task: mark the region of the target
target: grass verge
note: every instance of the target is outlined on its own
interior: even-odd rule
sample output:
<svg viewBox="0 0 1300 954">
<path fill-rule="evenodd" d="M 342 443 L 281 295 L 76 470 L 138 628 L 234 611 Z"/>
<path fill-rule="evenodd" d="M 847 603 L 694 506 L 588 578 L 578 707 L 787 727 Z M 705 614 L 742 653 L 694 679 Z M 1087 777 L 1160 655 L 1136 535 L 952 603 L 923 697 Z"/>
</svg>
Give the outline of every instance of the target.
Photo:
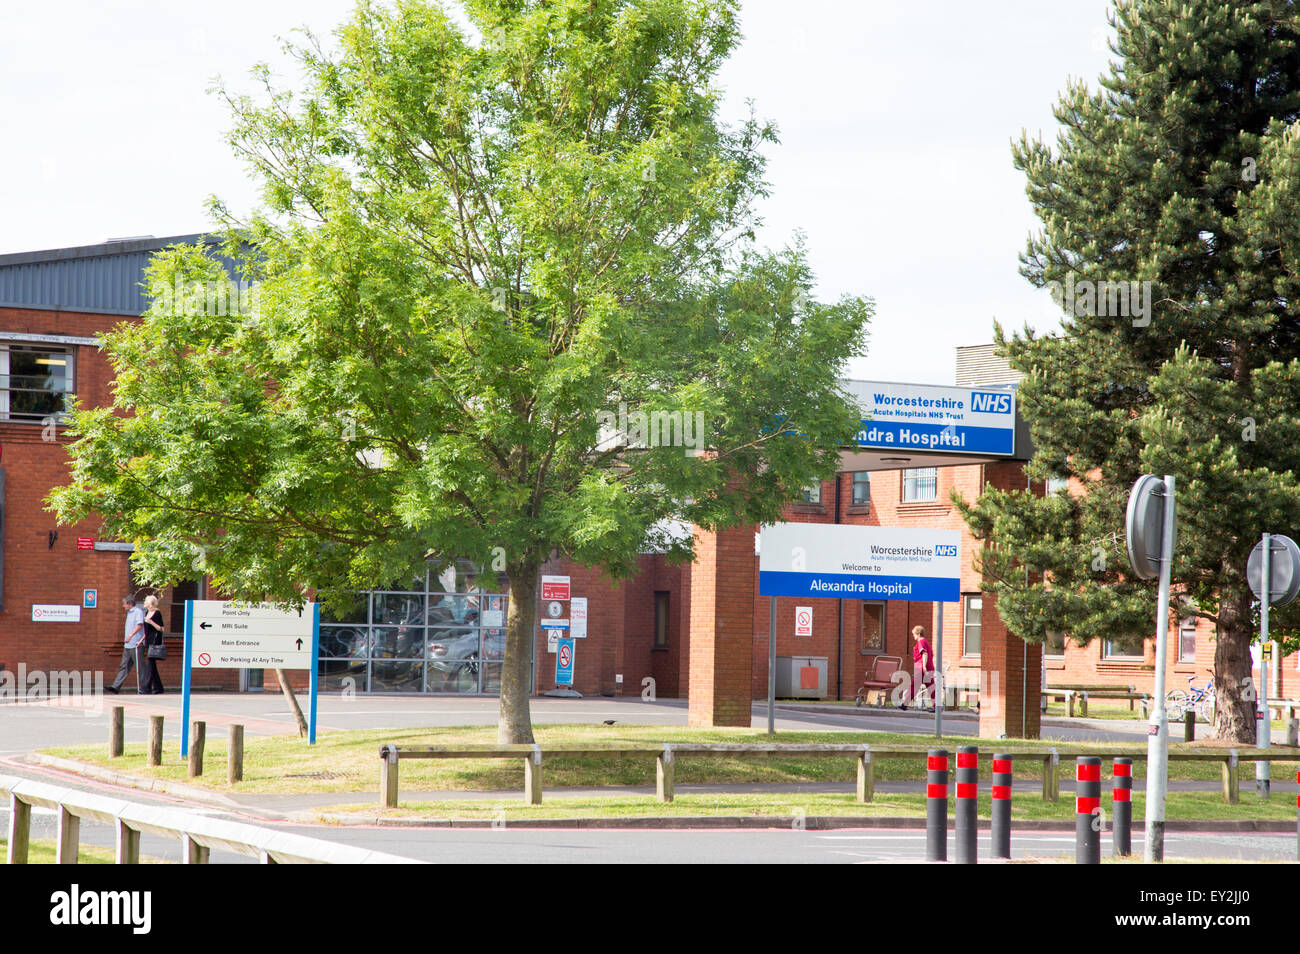
<svg viewBox="0 0 1300 954">
<path fill-rule="evenodd" d="M 323 732 L 314 747 L 299 739 L 280 737 L 246 738 L 243 781 L 230 786 L 226 781 L 226 740 L 210 739 L 205 754 L 205 775 L 190 780 L 176 741 L 165 745 L 161 767 L 147 767 L 144 744 L 127 745 L 124 757 L 109 760 L 103 745 L 47 749 L 45 753 L 82 761 L 139 777 L 176 781 L 231 794 L 298 794 L 328 792 L 378 792 L 379 748 L 382 744 L 430 745 L 495 742 L 495 726 Z M 681 757 L 675 766 L 677 784 L 809 783 L 854 781 L 856 771 L 854 758 L 798 757 L 763 758 Z M 541 746 L 569 743 L 661 744 L 665 742 L 722 743 L 763 743 L 771 740 L 762 729 L 692 728 L 677 726 L 548 725 L 535 727 L 535 737 Z M 522 760 L 405 760 L 401 766 L 401 788 L 405 791 L 480 791 L 522 789 Z M 650 756 L 629 757 L 595 753 L 578 756 L 548 756 L 543 767 L 546 788 L 654 785 L 656 761 Z M 850 743 L 931 745 L 931 737 L 898 733 L 780 732 L 777 743 Z M 943 744 L 951 753 L 957 745 L 977 744 L 985 754 L 1055 744 L 1065 752 L 1089 747 L 1079 743 L 951 738 Z M 874 769 L 877 781 L 919 781 L 923 777 L 919 758 L 877 758 Z M 1212 781 L 1221 778 L 1218 763 L 1170 762 L 1170 779 Z M 1017 764 L 1015 778 L 1027 782 L 1041 778 L 1041 763 L 1025 761 Z M 1273 778 L 1294 779 L 1296 763 L 1274 763 Z M 1105 744 L 1104 749 L 1145 753 L 1145 743 Z M 1238 775 L 1244 781 L 1254 778 L 1254 765 L 1243 762 Z M 1144 762 L 1134 764 L 1135 788 L 1144 777 Z M 980 759 L 980 777 L 989 779 L 990 758 Z M 1062 754 L 1062 778 L 1072 771 L 1067 755 Z"/>
</svg>

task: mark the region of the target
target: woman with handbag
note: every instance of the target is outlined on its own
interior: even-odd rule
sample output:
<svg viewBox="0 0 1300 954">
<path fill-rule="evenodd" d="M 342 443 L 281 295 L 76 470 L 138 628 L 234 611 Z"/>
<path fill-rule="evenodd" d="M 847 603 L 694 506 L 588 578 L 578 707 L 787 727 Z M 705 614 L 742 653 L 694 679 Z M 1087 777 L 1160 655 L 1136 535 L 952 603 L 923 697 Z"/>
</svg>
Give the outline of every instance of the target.
<svg viewBox="0 0 1300 954">
<path fill-rule="evenodd" d="M 156 594 L 145 598 L 145 614 L 146 644 L 145 659 L 141 675 L 140 694 L 162 694 L 164 690 L 157 668 L 157 661 L 166 658 L 166 647 L 164 641 L 164 621 Z"/>
</svg>

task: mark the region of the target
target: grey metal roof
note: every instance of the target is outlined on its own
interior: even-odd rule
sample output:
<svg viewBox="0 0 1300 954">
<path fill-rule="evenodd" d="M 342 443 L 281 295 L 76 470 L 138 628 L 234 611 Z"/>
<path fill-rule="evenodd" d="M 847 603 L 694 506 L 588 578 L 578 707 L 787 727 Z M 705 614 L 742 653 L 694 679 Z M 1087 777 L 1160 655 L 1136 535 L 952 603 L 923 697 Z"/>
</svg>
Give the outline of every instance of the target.
<svg viewBox="0 0 1300 954">
<path fill-rule="evenodd" d="M 151 237 L 101 243 L 94 245 L 0 255 L 0 306 L 60 310 L 122 315 L 141 315 L 149 305 L 140 284 L 151 256 L 158 250 L 174 245 L 201 242 L 216 246 L 221 240 L 218 236 L 195 233 L 161 238 Z M 213 256 L 225 265 L 232 278 L 236 276 L 235 263 L 218 254 Z"/>
</svg>

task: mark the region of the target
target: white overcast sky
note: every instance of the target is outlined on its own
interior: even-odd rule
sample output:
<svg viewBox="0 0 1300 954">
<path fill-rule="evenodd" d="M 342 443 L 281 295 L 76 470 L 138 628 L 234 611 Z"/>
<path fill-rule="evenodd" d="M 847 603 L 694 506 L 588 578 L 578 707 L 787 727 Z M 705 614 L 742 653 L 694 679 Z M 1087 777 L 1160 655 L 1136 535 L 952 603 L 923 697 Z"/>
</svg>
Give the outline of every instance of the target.
<svg viewBox="0 0 1300 954">
<path fill-rule="evenodd" d="M 1036 224 L 1009 149 L 1022 128 L 1056 138 L 1051 109 L 1070 76 L 1094 83 L 1107 64 L 1107 0 L 798 0 L 743 0 L 744 42 L 721 75 L 730 117 L 739 118 L 751 98 L 759 116 L 778 123 L 782 142 L 768 151 L 772 196 L 763 206 L 765 244 L 780 247 L 797 230 L 805 231 L 823 300 L 845 293 L 869 295 L 878 303 L 867 356 L 848 369 L 855 378 L 951 384 L 955 345 L 990 342 L 994 317 L 1006 327 L 1050 329 L 1057 323 L 1051 300 L 1019 277 L 1017 256 Z M 214 193 L 242 212 L 256 201 L 244 169 L 221 140 L 228 118 L 208 89 L 215 75 L 247 90 L 249 67 L 267 61 L 292 80 L 278 40 L 303 24 L 324 35 L 348 17 L 353 0 L 50 0 L 31 4 L 5 0 L 0 8 L 0 253 L 98 243 L 110 237 L 181 234 L 206 230 L 205 198 Z"/>
</svg>

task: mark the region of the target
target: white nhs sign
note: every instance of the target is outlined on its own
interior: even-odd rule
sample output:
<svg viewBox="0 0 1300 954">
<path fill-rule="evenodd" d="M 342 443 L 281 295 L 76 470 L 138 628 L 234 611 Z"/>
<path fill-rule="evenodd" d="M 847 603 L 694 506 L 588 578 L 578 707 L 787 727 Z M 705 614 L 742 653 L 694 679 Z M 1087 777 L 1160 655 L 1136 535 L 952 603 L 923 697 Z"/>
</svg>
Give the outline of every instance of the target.
<svg viewBox="0 0 1300 954">
<path fill-rule="evenodd" d="M 970 399 L 972 412 L 1004 414 L 1010 414 L 1012 410 L 1012 399 L 1010 394 L 995 392 L 982 392 L 972 391 Z"/>
<path fill-rule="evenodd" d="M 958 556 L 958 547 L 955 545 L 938 544 L 934 546 L 935 557 L 954 557 Z"/>
</svg>

